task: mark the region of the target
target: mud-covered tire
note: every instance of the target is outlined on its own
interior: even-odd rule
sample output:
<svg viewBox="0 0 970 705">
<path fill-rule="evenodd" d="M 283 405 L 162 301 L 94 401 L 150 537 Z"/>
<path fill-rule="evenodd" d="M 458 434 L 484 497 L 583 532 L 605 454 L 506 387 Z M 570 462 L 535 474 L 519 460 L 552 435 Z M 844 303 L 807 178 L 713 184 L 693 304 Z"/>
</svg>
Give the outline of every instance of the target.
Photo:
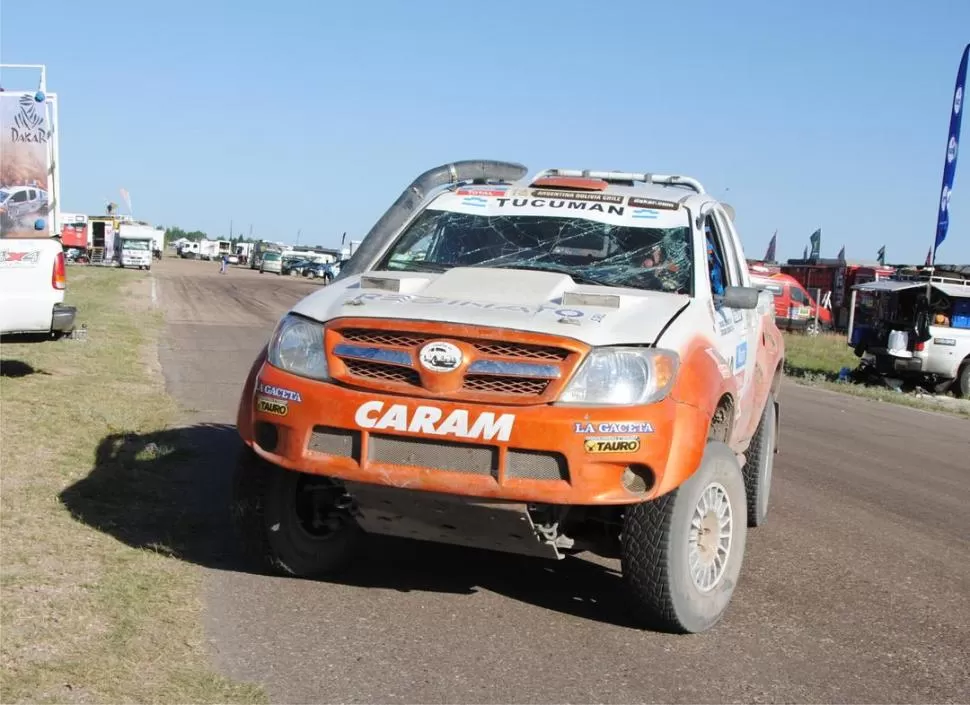
<svg viewBox="0 0 970 705">
<path fill-rule="evenodd" d="M 765 524 L 767 518 L 777 436 L 777 412 L 773 393 L 768 398 L 757 429 L 750 443 L 742 472 L 747 498 L 747 522 L 749 527 L 755 528 Z"/>
<path fill-rule="evenodd" d="M 245 445 L 240 452 L 233 484 L 231 512 L 236 531 L 249 558 L 265 571 L 304 578 L 317 578 L 335 574 L 347 566 L 356 553 L 363 532 L 349 514 L 339 511 L 340 526 L 327 537 L 313 536 L 306 528 L 297 508 L 297 495 L 309 486 L 331 489 L 339 495 L 339 486 L 326 478 L 286 470 L 265 461 Z"/>
<path fill-rule="evenodd" d="M 964 363 L 958 373 L 958 375 L 952 386 L 952 391 L 957 398 L 964 399 L 970 399 L 970 361 Z"/>
<path fill-rule="evenodd" d="M 729 605 L 743 562 L 747 531 L 747 507 L 743 480 L 737 458 L 727 445 L 718 441 L 709 441 L 698 470 L 679 488 L 655 500 L 631 506 L 625 513 L 621 543 L 621 558 L 623 577 L 633 614 L 642 626 L 675 633 L 696 633 L 706 631 L 718 623 Z M 695 511 L 704 496 L 710 497 L 712 492 L 728 500 L 731 522 L 730 541 L 719 577 L 706 590 L 699 587 L 692 575 L 690 560 L 692 554 L 692 523 Z"/>
</svg>

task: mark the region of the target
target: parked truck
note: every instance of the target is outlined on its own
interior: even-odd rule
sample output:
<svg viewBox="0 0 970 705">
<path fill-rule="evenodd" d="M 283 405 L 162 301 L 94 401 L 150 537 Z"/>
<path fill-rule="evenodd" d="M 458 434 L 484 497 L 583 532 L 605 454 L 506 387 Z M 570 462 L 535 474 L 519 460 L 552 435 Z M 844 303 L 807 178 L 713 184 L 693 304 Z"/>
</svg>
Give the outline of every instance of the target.
<svg viewBox="0 0 970 705">
<path fill-rule="evenodd" d="M 157 246 L 159 230 L 151 226 L 143 224 L 121 223 L 119 234 L 117 242 L 118 252 L 118 259 L 122 267 L 150 270 L 153 256 L 153 251 Z"/>
<path fill-rule="evenodd" d="M 0 92 L 0 241 L 0 334 L 40 334 L 34 339 L 43 340 L 59 337 L 73 330 L 76 313 L 76 307 L 64 303 L 67 284 L 65 257 L 61 244 L 53 237 L 59 233 L 59 197 L 57 95 L 46 91 L 46 68 L 42 66 L 2 65 L 7 90 Z M 8 80 L 9 70 L 39 70 L 40 80 L 37 90 L 12 90 Z"/>
</svg>

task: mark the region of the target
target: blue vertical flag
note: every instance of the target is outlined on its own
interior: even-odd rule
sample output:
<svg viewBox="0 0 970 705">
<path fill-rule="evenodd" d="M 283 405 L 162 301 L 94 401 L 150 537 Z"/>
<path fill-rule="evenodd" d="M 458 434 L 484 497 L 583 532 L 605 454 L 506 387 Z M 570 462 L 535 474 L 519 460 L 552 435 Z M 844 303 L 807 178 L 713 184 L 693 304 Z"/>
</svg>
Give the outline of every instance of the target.
<svg viewBox="0 0 970 705">
<path fill-rule="evenodd" d="M 970 53 L 970 43 L 964 49 L 958 71 L 956 83 L 951 106 L 951 113 L 938 216 L 938 221 L 934 246 L 932 249 L 934 262 L 936 251 L 946 238 L 949 221 L 948 208 L 951 194 L 953 189 L 962 116 L 962 107 L 966 83 L 968 60 Z"/>
</svg>

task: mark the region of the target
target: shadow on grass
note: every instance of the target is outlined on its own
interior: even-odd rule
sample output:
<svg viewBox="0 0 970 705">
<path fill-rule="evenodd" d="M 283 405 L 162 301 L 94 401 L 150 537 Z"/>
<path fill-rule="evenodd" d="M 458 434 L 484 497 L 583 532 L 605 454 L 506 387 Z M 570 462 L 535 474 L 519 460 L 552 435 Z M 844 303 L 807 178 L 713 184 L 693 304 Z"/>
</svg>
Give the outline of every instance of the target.
<svg viewBox="0 0 970 705">
<path fill-rule="evenodd" d="M 243 555 L 230 524 L 229 503 L 233 471 L 240 444 L 233 426 L 204 424 L 149 434 L 109 435 L 98 446 L 95 465 L 88 476 L 64 490 L 59 497 L 76 519 L 132 547 L 158 551 L 207 568 L 259 573 Z M 561 613 L 625 627 L 634 626 L 625 609 L 619 573 L 578 557 L 555 562 L 487 551 L 370 535 L 360 556 L 344 574 L 329 581 L 355 587 L 470 595 L 482 589 Z"/>
<path fill-rule="evenodd" d="M 36 374 L 50 376 L 51 373 L 44 370 L 35 368 L 30 364 L 19 360 L 10 359 L 0 360 L 0 377 L 11 378 L 21 378 Z"/>
</svg>

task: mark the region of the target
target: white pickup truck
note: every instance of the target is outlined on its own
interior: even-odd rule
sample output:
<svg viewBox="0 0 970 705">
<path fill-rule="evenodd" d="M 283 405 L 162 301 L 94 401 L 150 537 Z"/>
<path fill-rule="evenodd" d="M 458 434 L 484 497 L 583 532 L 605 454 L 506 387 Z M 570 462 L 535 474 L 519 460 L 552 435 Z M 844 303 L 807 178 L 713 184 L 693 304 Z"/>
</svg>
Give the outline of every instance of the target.
<svg viewBox="0 0 970 705">
<path fill-rule="evenodd" d="M 77 308 L 64 304 L 67 281 L 64 253 L 60 242 L 51 237 L 0 239 L 0 334 L 42 334 L 55 339 L 73 331 Z"/>
</svg>

